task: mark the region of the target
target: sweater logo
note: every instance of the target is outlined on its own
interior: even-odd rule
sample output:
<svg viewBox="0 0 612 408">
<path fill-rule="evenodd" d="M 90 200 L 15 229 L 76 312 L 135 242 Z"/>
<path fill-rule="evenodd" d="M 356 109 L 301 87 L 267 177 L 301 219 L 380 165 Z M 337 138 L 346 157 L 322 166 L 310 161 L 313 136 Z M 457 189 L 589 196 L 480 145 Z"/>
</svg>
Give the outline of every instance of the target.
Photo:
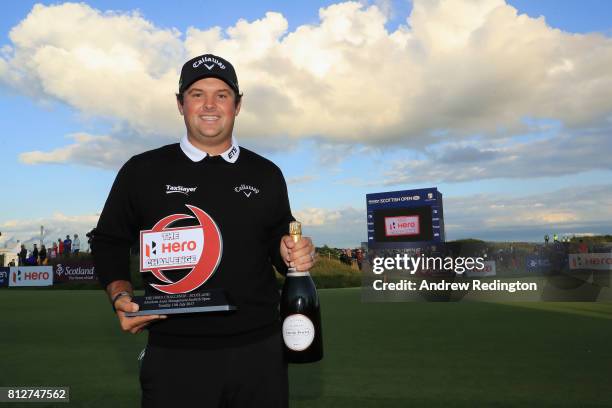
<svg viewBox="0 0 612 408">
<path fill-rule="evenodd" d="M 140 231 L 140 272 L 150 272 L 160 281 L 165 284 L 150 284 L 153 288 L 168 294 L 179 294 L 191 292 L 199 287 L 212 277 L 220 263 L 222 252 L 222 239 L 220 231 L 213 219 L 206 212 L 195 206 L 185 205 L 195 216 L 187 214 L 172 214 L 158 221 L 151 230 Z M 175 281 L 166 276 L 167 270 L 192 268 L 186 275 Z M 170 228 L 170 225 L 180 220 L 187 220 L 196 219 L 198 225 Z"/>
<path fill-rule="evenodd" d="M 188 196 L 190 192 L 191 193 L 196 191 L 197 187 L 192 187 L 174 186 L 166 184 L 166 194 L 180 193 Z"/>
<path fill-rule="evenodd" d="M 234 191 L 238 193 L 242 192 L 247 198 L 250 198 L 251 194 L 256 193 L 254 194 L 259 194 L 259 189 L 249 185 L 242 184 L 239 186 L 234 187 Z"/>
</svg>

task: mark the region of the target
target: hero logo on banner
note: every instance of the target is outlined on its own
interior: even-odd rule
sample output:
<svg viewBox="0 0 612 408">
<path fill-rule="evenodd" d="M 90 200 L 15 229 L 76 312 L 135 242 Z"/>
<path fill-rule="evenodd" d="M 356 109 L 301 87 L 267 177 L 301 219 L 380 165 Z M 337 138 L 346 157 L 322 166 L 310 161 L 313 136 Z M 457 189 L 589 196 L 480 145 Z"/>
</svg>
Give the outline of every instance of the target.
<svg viewBox="0 0 612 408">
<path fill-rule="evenodd" d="M 140 272 L 150 272 L 158 279 L 167 284 L 150 284 L 156 289 L 167 294 L 175 294 L 191 292 L 205 283 L 215 272 L 221 259 L 222 249 L 222 238 L 218 227 L 214 221 L 206 212 L 194 206 L 186 205 L 196 217 L 185 214 L 175 214 L 168 216 L 157 222 L 151 230 L 141 231 L 140 236 Z M 164 270 L 180 269 L 191 268 L 190 272 L 181 279 L 175 282 L 170 279 L 165 275 Z M 196 226 L 171 228 L 169 226 L 176 221 L 195 218 L 200 224 Z"/>
<path fill-rule="evenodd" d="M 15 287 L 20 286 L 49 286 L 53 284 L 53 270 L 52 266 L 32 266 L 28 267 L 11 267 L 10 269 L 9 286 Z"/>
<path fill-rule="evenodd" d="M 403 236 L 418 235 L 420 232 L 419 216 L 398 216 L 396 217 L 385 217 L 385 232 L 386 236 Z"/>
<path fill-rule="evenodd" d="M 579 254 L 569 254 L 569 261 L 570 269 L 581 269 L 600 270 L 607 271 L 612 270 L 612 255 L 609 253 L 583 253 Z"/>
<path fill-rule="evenodd" d="M 477 277 L 496 276 L 496 265 L 495 261 L 484 261 L 484 268 L 480 269 L 481 268 L 476 268 L 469 270 L 465 270 L 465 275 L 469 277 Z"/>
</svg>

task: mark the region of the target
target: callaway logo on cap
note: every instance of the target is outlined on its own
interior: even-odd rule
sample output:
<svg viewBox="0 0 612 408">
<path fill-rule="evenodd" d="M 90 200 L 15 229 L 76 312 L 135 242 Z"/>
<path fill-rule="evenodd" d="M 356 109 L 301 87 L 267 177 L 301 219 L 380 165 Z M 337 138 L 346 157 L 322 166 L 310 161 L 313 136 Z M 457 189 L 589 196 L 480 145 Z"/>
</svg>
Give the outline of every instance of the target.
<svg viewBox="0 0 612 408">
<path fill-rule="evenodd" d="M 225 82 L 239 95 L 239 88 L 236 73 L 231 63 L 220 57 L 210 54 L 206 54 L 194 58 L 185 63 L 182 68 L 179 83 L 179 94 L 181 94 L 199 79 L 211 77 L 217 78 Z"/>
</svg>

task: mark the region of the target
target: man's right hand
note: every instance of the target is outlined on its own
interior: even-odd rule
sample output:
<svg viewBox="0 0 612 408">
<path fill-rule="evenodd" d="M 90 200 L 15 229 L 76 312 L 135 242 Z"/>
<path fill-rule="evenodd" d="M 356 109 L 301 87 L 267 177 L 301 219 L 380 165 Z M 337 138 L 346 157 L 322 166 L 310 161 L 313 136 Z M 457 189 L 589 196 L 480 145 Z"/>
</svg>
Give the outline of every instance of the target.
<svg viewBox="0 0 612 408">
<path fill-rule="evenodd" d="M 131 300 L 130 296 L 122 296 L 116 300 L 115 305 L 116 312 L 120 322 L 121 329 L 126 332 L 129 332 L 133 334 L 138 334 L 149 324 L 154 321 L 167 318 L 167 315 L 152 315 L 128 317 L 124 314 L 127 312 L 135 312 L 139 310 L 139 305 Z"/>
</svg>

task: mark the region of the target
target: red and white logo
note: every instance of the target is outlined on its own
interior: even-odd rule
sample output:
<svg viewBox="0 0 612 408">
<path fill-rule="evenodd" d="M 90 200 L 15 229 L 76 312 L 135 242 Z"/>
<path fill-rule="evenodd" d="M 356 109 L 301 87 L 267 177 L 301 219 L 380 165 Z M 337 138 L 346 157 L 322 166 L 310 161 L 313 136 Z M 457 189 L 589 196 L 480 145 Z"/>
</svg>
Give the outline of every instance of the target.
<svg viewBox="0 0 612 408">
<path fill-rule="evenodd" d="M 570 269 L 584 269 L 599 270 L 608 271 L 612 270 L 612 256 L 608 253 L 582 253 L 578 254 L 569 254 L 569 259 Z"/>
<path fill-rule="evenodd" d="M 173 214 L 162 219 L 150 230 L 140 231 L 140 272 L 152 272 L 155 277 L 166 284 L 151 284 L 155 289 L 168 294 L 188 293 L 203 285 L 215 272 L 221 259 L 222 251 L 222 238 L 218 227 L 214 221 L 206 212 L 195 206 L 186 205 L 196 217 L 186 214 Z M 191 268 L 190 272 L 181 279 L 175 282 L 170 279 L 165 275 L 164 270 L 180 269 Z M 181 220 L 195 218 L 199 222 L 197 226 L 169 228 L 172 223 Z"/>
<path fill-rule="evenodd" d="M 395 217 L 385 217 L 385 234 L 387 237 L 392 236 L 408 236 L 417 235 L 420 233 L 420 229 L 419 216 L 399 216 Z"/>
<path fill-rule="evenodd" d="M 27 267 L 11 267 L 10 270 L 9 286 L 49 286 L 53 284 L 53 270 L 52 266 L 31 266 Z"/>
<path fill-rule="evenodd" d="M 467 270 L 464 272 L 466 276 L 471 277 L 477 277 L 496 276 L 496 266 L 495 261 L 484 261 L 484 268 L 479 268 L 475 267 L 471 270 Z"/>
</svg>

